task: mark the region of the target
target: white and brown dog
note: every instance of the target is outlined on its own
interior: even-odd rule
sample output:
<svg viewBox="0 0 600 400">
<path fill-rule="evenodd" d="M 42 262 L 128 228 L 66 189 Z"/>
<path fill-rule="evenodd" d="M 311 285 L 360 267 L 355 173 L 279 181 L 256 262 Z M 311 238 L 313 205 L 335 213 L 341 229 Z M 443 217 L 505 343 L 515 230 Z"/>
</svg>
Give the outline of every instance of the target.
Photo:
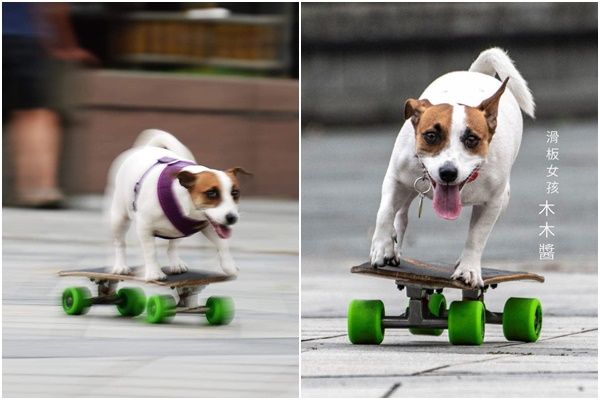
<svg viewBox="0 0 600 400">
<path fill-rule="evenodd" d="M 492 48 L 482 52 L 467 71 L 451 72 L 440 77 L 428 86 L 418 100 L 408 99 L 405 105 L 405 122 L 397 137 L 382 188 L 382 193 L 370 255 L 372 265 L 396 264 L 400 257 L 403 238 L 407 226 L 409 205 L 420 192 L 433 199 L 433 209 L 438 217 L 451 220 L 458 218 L 463 206 L 473 206 L 467 240 L 452 277 L 474 287 L 483 286 L 481 275 L 481 257 L 489 235 L 500 213 L 508 205 L 510 189 L 509 181 L 511 169 L 520 147 L 523 123 L 521 110 L 534 118 L 534 101 L 527 84 L 504 51 L 498 48 Z M 434 186 L 427 192 L 428 184 Z"/>
<path fill-rule="evenodd" d="M 178 256 L 176 247 L 178 239 L 201 231 L 217 248 L 222 270 L 229 275 L 236 274 L 238 270 L 230 253 L 227 241 L 231 234 L 231 226 L 239 219 L 238 204 L 240 193 L 237 175 L 246 171 L 238 167 L 223 171 L 197 165 L 191 152 L 170 133 L 154 129 L 142 131 L 133 147 L 116 158 L 111 167 L 107 189 L 108 215 L 116 252 L 112 272 L 118 274 L 131 274 L 131 269 L 126 265 L 125 250 L 125 236 L 131 221 L 135 220 L 137 233 L 143 250 L 146 281 L 161 280 L 167 278 L 157 261 L 155 245 L 155 236 L 169 240 L 167 251 L 171 265 L 166 270 L 170 275 L 187 271 L 188 267 Z"/>
</svg>

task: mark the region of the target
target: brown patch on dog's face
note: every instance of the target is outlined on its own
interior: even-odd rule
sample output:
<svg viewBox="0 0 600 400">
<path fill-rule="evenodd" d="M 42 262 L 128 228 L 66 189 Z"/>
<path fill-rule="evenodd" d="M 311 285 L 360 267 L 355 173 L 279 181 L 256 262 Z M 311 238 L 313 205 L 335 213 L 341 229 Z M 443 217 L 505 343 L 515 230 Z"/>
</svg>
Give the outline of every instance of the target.
<svg viewBox="0 0 600 400">
<path fill-rule="evenodd" d="M 239 202 L 240 194 L 239 183 L 237 177 L 234 173 L 229 170 L 226 171 L 227 176 L 231 179 L 232 184 L 231 191 L 231 195 L 235 202 L 237 203 Z"/>
<path fill-rule="evenodd" d="M 473 107 L 465 106 L 465 116 L 467 128 L 460 138 L 467 151 L 481 156 L 486 157 L 489 149 L 489 145 L 494 135 L 497 124 L 497 117 L 500 99 L 505 90 L 508 79 L 508 77 L 493 95 L 486 99 L 477 107 Z"/>
<path fill-rule="evenodd" d="M 242 174 L 252 176 L 252 174 L 241 167 L 234 167 L 224 171 L 228 175 L 232 182 L 232 186 L 231 193 L 232 197 L 236 203 L 239 202 L 240 194 L 239 183 L 237 175 Z"/>
<path fill-rule="evenodd" d="M 435 105 L 431 105 L 428 100 L 419 100 L 421 109 L 413 108 L 417 113 L 411 117 L 415 131 L 416 145 L 417 154 L 424 154 L 434 156 L 440 153 L 449 144 L 453 107 L 449 104 L 444 103 Z M 407 104 L 413 99 L 408 99 Z M 430 104 L 427 106 L 423 105 Z"/>
<path fill-rule="evenodd" d="M 198 208 L 211 208 L 218 207 L 222 200 L 222 189 L 217 175 L 213 172 L 209 171 L 204 171 L 196 174 L 186 171 L 181 171 L 177 176 L 177 177 L 182 185 L 187 188 L 194 204 Z"/>
<path fill-rule="evenodd" d="M 482 157 L 486 157 L 489 149 L 489 143 L 491 142 L 493 135 L 490 131 L 484 113 L 480 110 L 476 108 L 465 106 L 465 122 L 467 127 L 461 136 L 460 139 L 466 150 L 473 154 L 477 154 Z"/>
</svg>

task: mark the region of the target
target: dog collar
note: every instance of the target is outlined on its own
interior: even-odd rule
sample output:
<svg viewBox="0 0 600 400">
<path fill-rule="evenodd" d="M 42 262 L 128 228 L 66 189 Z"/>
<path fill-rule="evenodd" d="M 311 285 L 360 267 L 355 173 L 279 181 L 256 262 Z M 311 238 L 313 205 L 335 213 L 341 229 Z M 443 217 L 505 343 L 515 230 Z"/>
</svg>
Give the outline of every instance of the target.
<svg viewBox="0 0 600 400">
<path fill-rule="evenodd" d="M 478 175 L 479 167 L 478 167 L 474 169 L 467 179 L 467 183 L 472 182 L 477 179 Z"/>
<path fill-rule="evenodd" d="M 164 214 L 171 223 L 183 235 L 176 237 L 169 237 L 160 235 L 155 232 L 154 236 L 166 239 L 174 239 L 191 235 L 208 226 L 209 222 L 192 219 L 184 215 L 174 193 L 172 185 L 178 173 L 185 167 L 196 164 L 192 162 L 180 160 L 169 157 L 162 157 L 145 172 L 135 186 L 134 193 L 133 210 L 136 211 L 136 203 L 139 189 L 146 175 L 157 165 L 165 165 L 158 179 L 157 188 L 158 199 L 162 210 Z"/>
</svg>

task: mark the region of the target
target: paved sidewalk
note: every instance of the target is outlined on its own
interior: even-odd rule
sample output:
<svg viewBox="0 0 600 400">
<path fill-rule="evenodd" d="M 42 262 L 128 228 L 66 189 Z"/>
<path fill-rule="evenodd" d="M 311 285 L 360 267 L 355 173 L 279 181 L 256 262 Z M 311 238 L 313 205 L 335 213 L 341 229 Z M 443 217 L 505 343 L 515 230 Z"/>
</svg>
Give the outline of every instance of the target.
<svg viewBox="0 0 600 400">
<path fill-rule="evenodd" d="M 488 309 L 501 311 L 505 300 L 510 296 L 539 297 L 544 311 L 544 325 L 540 342 L 529 344 L 506 342 L 500 326 L 487 325 L 485 343 L 481 346 L 450 346 L 446 332 L 440 337 L 413 336 L 407 330 L 388 330 L 381 346 L 354 346 L 349 343 L 346 333 L 346 309 L 351 299 L 382 299 L 388 315 L 401 314 L 407 305 L 406 294 L 398 292 L 392 281 L 350 274 L 350 268 L 367 260 L 383 178 L 396 134 L 393 128 L 327 132 L 311 132 L 303 137 L 302 170 L 302 397 L 560 397 L 597 397 L 598 334 L 597 193 L 597 124 L 537 120 L 534 128 L 528 128 L 511 179 L 511 202 L 492 232 L 483 260 L 484 266 L 540 273 L 546 277 L 545 284 L 507 282 L 486 295 Z M 404 250 L 405 256 L 440 262 L 454 262 L 460 253 L 468 230 L 469 208 L 454 222 L 441 221 L 433 215 L 430 201 L 425 201 L 422 219 L 417 219 L 415 205 L 410 211 Z M 544 223 L 537 206 L 545 201 L 545 129 L 560 131 L 560 194 L 551 199 L 557 204 L 556 227 L 556 260 L 547 262 L 538 261 L 538 226 Z M 445 290 L 449 302 L 460 299 L 459 291 Z"/>
<path fill-rule="evenodd" d="M 85 279 L 57 277 L 57 270 L 105 265 L 111 253 L 99 208 L 100 197 L 78 201 L 79 208 L 65 211 L 37 211 L 14 209 L 3 209 L 3 396 L 14 397 L 295 397 L 298 392 L 298 203 L 247 199 L 241 204 L 242 217 L 232 236 L 232 252 L 241 272 L 237 280 L 208 286 L 201 296 L 224 295 L 232 296 L 236 304 L 236 317 L 230 326 L 209 327 L 200 316 L 179 315 L 168 325 L 148 325 L 139 317 L 134 319 L 120 318 L 113 306 L 93 307 L 86 316 L 71 317 L 64 315 L 59 305 L 60 292 L 67 286 L 90 285 Z M 217 270 L 215 250 L 202 237 L 184 239 L 181 257 L 194 267 Z M 130 264 L 141 264 L 141 253 L 132 231 L 128 238 Z M 166 262 L 164 243 L 159 251 L 162 261 Z M 150 286 L 143 286 L 146 293 L 161 291 Z"/>
<path fill-rule="evenodd" d="M 501 311 L 507 297 L 539 297 L 544 310 L 544 323 L 542 336 L 539 342 L 531 344 L 508 342 L 504 339 L 501 326 L 487 324 L 485 342 L 482 346 L 453 346 L 449 344 L 446 330 L 440 337 L 413 336 L 406 330 L 386 330 L 382 346 L 356 346 L 349 343 L 346 332 L 345 310 L 352 298 L 383 299 L 388 315 L 400 315 L 407 305 L 406 293 L 397 291 L 392 281 L 356 275 L 324 274 L 318 277 L 303 277 L 302 360 L 302 397 L 309 397 L 521 397 L 595 397 L 597 393 L 597 275 L 582 273 L 570 274 L 552 272 L 544 274 L 547 281 L 543 284 L 531 282 L 501 284 L 497 289 L 488 291 L 485 304 L 490 310 Z M 460 292 L 446 289 L 444 294 L 449 302 L 460 299 Z"/>
</svg>

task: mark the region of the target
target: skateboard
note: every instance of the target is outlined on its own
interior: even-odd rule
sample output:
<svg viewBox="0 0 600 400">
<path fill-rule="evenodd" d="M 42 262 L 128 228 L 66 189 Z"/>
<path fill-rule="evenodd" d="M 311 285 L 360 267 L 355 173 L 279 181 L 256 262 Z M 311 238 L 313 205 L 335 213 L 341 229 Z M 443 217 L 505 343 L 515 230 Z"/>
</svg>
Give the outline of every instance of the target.
<svg viewBox="0 0 600 400">
<path fill-rule="evenodd" d="M 389 316 L 385 314 L 384 305 L 381 300 L 353 300 L 348 307 L 348 335 L 352 344 L 379 344 L 383 341 L 385 329 L 408 328 L 412 334 L 440 336 L 447 328 L 450 343 L 456 345 L 479 345 L 483 343 L 486 324 L 501 324 L 505 338 L 512 341 L 535 342 L 540 336 L 542 325 L 542 309 L 540 301 L 534 298 L 509 298 L 506 302 L 502 313 L 487 310 L 484 303 L 484 295 L 490 288 L 495 289 L 498 284 L 510 281 L 530 280 L 544 283 L 544 277 L 533 273 L 509 271 L 487 268 L 482 269 L 483 288 L 473 288 L 451 278 L 456 266 L 448 264 L 434 264 L 408 258 L 402 258 L 397 266 L 372 267 L 369 262 L 351 268 L 352 273 L 394 280 L 400 292 L 405 290 L 410 302 L 405 312 L 398 316 Z M 462 301 L 454 301 L 447 307 L 446 300 L 442 292 L 446 289 L 455 289 L 462 290 Z"/>
<path fill-rule="evenodd" d="M 93 296 L 87 287 L 69 287 L 64 290 L 61 302 L 64 312 L 68 315 L 78 315 L 85 314 L 92 305 L 115 305 L 122 316 L 135 317 L 146 311 L 146 321 L 153 323 L 169 322 L 177 313 L 198 314 L 203 314 L 210 325 L 227 325 L 234 317 L 234 303 L 230 297 L 209 297 L 203 306 L 191 306 L 191 297 L 197 294 L 209 284 L 231 280 L 236 277 L 206 271 L 192 270 L 176 275 L 167 275 L 167 279 L 162 281 L 145 281 L 142 277 L 143 267 L 133 267 L 131 275 L 123 275 L 108 273 L 106 268 L 99 268 L 64 271 L 57 273 L 63 277 L 82 277 L 89 278 L 97 287 L 97 295 Z M 172 295 L 154 295 L 146 299 L 143 289 L 128 287 L 117 290 L 118 283 L 129 281 L 171 288 L 177 291 L 179 298 L 178 303 Z"/>
</svg>

